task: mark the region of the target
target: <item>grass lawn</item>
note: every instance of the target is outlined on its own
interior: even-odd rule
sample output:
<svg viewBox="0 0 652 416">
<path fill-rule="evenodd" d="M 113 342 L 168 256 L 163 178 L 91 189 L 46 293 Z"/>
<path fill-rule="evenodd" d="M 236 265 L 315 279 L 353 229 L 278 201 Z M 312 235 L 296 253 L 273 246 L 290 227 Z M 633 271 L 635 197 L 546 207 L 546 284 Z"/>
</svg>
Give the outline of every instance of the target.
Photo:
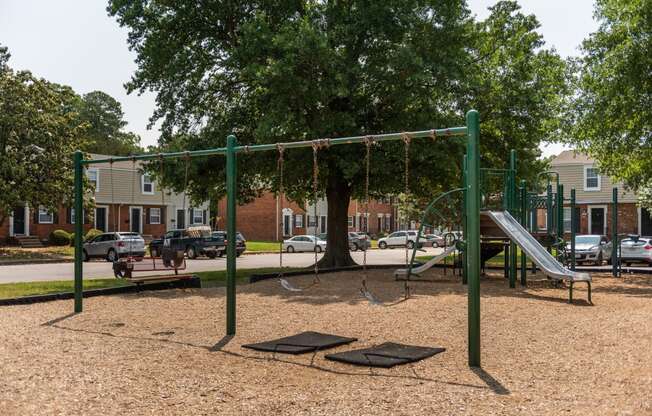
<svg viewBox="0 0 652 416">
<path fill-rule="evenodd" d="M 0 262 L 4 261 L 21 260 L 31 260 L 36 259 L 40 260 L 45 259 L 68 259 L 74 257 L 74 248 L 70 246 L 50 246 L 52 247 L 34 248 L 33 249 L 14 247 L 0 247 Z"/>
<path fill-rule="evenodd" d="M 0 299 L 42 294 L 69 292 L 73 291 L 73 280 L 67 280 L 65 281 L 50 281 L 0 284 Z M 226 270 L 215 271 L 199 272 L 195 273 L 202 280 L 202 286 L 210 287 L 221 286 L 225 285 L 226 277 Z M 84 280 L 84 289 L 93 289 L 126 286 L 131 284 L 124 280 L 113 278 L 107 278 L 105 279 L 94 279 Z M 236 276 L 237 284 L 247 284 L 250 274 L 256 274 L 277 272 L 279 268 L 257 268 L 255 269 L 238 269 Z M 284 268 L 285 271 L 297 270 L 297 268 Z"/>
<path fill-rule="evenodd" d="M 504 251 L 497 255 L 486 262 L 486 266 L 504 266 L 505 259 L 504 258 Z M 435 256 L 416 256 L 415 260 L 423 262 L 427 261 L 433 258 Z M 516 249 L 518 249 L 517 254 L 517 267 L 520 267 L 521 253 L 520 247 Z M 451 255 L 447 257 L 447 262 L 450 263 L 453 261 L 453 256 Z M 525 261 L 529 268 L 531 264 L 529 258 Z M 555 255 L 554 249 L 552 254 Z"/>
<path fill-rule="evenodd" d="M 247 241 L 246 244 L 247 248 L 246 252 L 279 252 L 279 248 L 280 244 L 279 242 L 271 241 Z"/>
</svg>

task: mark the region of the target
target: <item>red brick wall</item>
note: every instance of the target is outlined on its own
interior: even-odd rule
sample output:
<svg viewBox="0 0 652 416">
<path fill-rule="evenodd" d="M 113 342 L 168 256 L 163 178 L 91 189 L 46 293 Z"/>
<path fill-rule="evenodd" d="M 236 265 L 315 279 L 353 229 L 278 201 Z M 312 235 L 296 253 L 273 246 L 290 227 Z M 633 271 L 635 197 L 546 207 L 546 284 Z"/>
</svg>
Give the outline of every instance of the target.
<svg viewBox="0 0 652 416">
<path fill-rule="evenodd" d="M 278 214 L 276 197 L 273 193 L 269 192 L 251 202 L 237 207 L 236 228 L 240 232 L 249 240 L 273 241 L 277 240 L 277 235 L 282 237 L 283 231 L 280 224 L 281 220 L 277 215 L 281 215 L 282 208 L 288 208 L 292 209 L 294 215 L 303 215 L 303 227 L 295 227 L 293 222 L 292 235 L 304 234 L 307 221 L 305 210 L 297 204 L 286 200 L 278 208 Z M 224 230 L 226 227 L 226 199 L 224 198 L 218 202 L 217 211 L 217 228 Z"/>
<path fill-rule="evenodd" d="M 382 202 L 375 200 L 369 200 L 368 212 L 369 214 L 368 232 L 373 235 L 376 235 L 383 232 L 388 232 L 393 230 L 394 218 L 394 209 L 392 204 Z M 365 212 L 364 202 L 352 200 L 349 206 L 348 215 L 355 217 L 356 215 L 356 209 L 359 217 L 354 220 L 354 225 L 348 229 L 351 231 L 359 231 L 363 230 L 364 226 L 358 222 L 363 220 L 362 219 Z M 380 228 L 378 222 L 378 214 L 383 214 L 383 216 L 390 213 L 390 218 L 381 221 Z"/>
</svg>

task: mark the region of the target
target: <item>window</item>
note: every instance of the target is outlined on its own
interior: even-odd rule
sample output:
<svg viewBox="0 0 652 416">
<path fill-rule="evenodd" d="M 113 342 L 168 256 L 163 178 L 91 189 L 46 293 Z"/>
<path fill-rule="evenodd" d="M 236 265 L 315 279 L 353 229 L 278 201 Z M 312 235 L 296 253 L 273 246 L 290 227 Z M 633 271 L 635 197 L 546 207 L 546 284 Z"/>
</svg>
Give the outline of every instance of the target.
<svg viewBox="0 0 652 416">
<path fill-rule="evenodd" d="M 148 195 L 153 195 L 154 193 L 154 186 L 150 175 L 146 174 L 141 175 L 142 189 L 142 193 Z"/>
<path fill-rule="evenodd" d="M 194 208 L 192 211 L 193 215 L 192 218 L 193 220 L 193 224 L 203 224 L 203 213 L 202 209 L 200 209 Z"/>
<path fill-rule="evenodd" d="M 93 187 L 96 193 L 100 190 L 99 175 L 99 171 L 95 168 L 89 168 L 87 171 L 87 177 L 89 181 L 93 186 Z"/>
<path fill-rule="evenodd" d="M 38 222 L 42 224 L 52 224 L 54 220 L 54 216 L 52 212 L 48 211 L 45 207 L 41 206 L 40 205 L 38 212 Z"/>
<path fill-rule="evenodd" d="M 590 166 L 584 166 L 584 191 L 599 191 L 601 187 L 601 178 L 598 172 L 597 168 Z"/>
<path fill-rule="evenodd" d="M 308 216 L 308 227 L 316 227 L 317 225 L 317 217 L 309 215 Z"/>
<path fill-rule="evenodd" d="M 348 227 L 354 227 L 354 217 L 352 216 L 348 216 Z"/>
<path fill-rule="evenodd" d="M 159 208 L 150 208 L 149 211 L 150 220 L 150 224 L 160 224 L 161 222 L 161 209 Z"/>
<path fill-rule="evenodd" d="M 70 224 L 75 224 L 75 210 L 74 208 L 70 208 Z"/>
<path fill-rule="evenodd" d="M 299 214 L 296 214 L 295 217 L 295 227 L 298 228 L 302 228 L 303 226 L 303 215 Z"/>
</svg>

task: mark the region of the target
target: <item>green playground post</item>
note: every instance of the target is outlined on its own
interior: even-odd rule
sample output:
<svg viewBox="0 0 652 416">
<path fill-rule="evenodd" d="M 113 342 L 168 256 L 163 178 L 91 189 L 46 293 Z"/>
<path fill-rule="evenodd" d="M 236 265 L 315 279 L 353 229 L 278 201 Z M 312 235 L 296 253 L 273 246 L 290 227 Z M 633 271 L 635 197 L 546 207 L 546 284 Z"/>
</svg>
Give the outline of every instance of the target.
<svg viewBox="0 0 652 416">
<path fill-rule="evenodd" d="M 237 162 L 235 149 L 236 145 L 236 138 L 233 134 L 227 137 L 226 160 L 226 181 L 227 203 L 227 259 L 226 263 L 227 275 L 227 281 L 226 296 L 227 300 L 226 313 L 226 331 L 227 335 L 235 335 L 236 331 L 236 210 L 237 188 Z"/>
<path fill-rule="evenodd" d="M 80 313 L 83 309 L 83 222 L 84 215 L 83 212 L 83 177 L 84 169 L 82 163 L 83 153 L 79 150 L 74 153 L 73 159 L 74 165 L 74 203 L 75 221 L 74 228 L 75 232 L 74 237 L 74 313 Z"/>
<path fill-rule="evenodd" d="M 516 215 L 516 175 L 517 163 L 516 150 L 512 149 L 510 152 L 509 187 L 508 202 L 508 210 L 512 215 Z M 514 241 L 510 240 L 509 261 L 509 284 L 510 288 L 515 288 L 516 284 L 517 266 L 517 247 Z"/>
<path fill-rule="evenodd" d="M 546 233 L 549 239 L 552 234 L 554 226 L 554 217 L 553 204 L 552 191 L 552 187 L 548 181 L 546 196 Z M 551 252 L 551 247 L 549 246 L 547 251 Z"/>
<path fill-rule="evenodd" d="M 618 188 L 613 186 L 612 193 L 612 200 L 613 198 L 612 207 L 612 252 L 611 256 L 612 270 L 613 277 L 619 277 L 619 258 L 618 253 L 620 244 L 618 240 Z"/>
<path fill-rule="evenodd" d="M 469 365 L 473 367 L 480 367 L 481 363 L 480 301 L 480 189 L 480 161 L 479 136 L 480 132 L 479 115 L 476 110 L 470 110 L 466 116 L 468 141 L 467 145 L 467 186 L 466 211 L 468 226 L 466 238 L 467 239 L 468 263 L 468 355 Z"/>
<path fill-rule="evenodd" d="M 560 244 L 565 244 L 564 222 L 564 188 L 563 184 L 558 183 L 557 188 L 557 238 L 558 236 L 557 242 Z M 557 257 L 559 260 L 561 255 L 559 248 L 557 250 Z"/>
<path fill-rule="evenodd" d="M 576 267 L 575 246 L 576 233 L 578 220 L 576 210 L 576 191 L 573 187 L 570 192 L 571 221 L 571 255 L 571 270 L 575 271 Z"/>
<path fill-rule="evenodd" d="M 464 249 L 462 253 L 462 282 L 465 286 L 468 282 L 468 250 Z M 462 187 L 467 190 L 467 155 L 465 154 L 463 158 L 463 169 Z M 467 216 L 466 209 L 463 209 L 462 218 L 462 233 L 464 239 L 468 235 Z M 467 194 L 466 190 L 463 194 L 463 206 L 466 207 L 467 201 Z"/>
<path fill-rule="evenodd" d="M 521 225 L 527 229 L 527 183 L 525 180 L 521 180 L 520 185 L 520 197 Z M 525 251 L 521 250 L 520 262 L 520 267 L 521 275 L 520 282 L 522 286 L 526 286 L 527 280 L 527 271 L 526 256 Z"/>
</svg>

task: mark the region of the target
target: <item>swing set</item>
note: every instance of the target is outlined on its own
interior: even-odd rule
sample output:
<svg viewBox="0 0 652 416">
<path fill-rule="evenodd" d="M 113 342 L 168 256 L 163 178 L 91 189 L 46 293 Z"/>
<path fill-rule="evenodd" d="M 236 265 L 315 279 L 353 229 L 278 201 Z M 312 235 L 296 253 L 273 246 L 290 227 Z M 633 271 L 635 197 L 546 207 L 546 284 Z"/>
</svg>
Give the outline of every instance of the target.
<svg viewBox="0 0 652 416">
<path fill-rule="evenodd" d="M 466 274 L 468 278 L 468 361 L 470 366 L 480 367 L 480 191 L 479 116 L 478 111 L 472 110 L 466 114 L 466 126 L 407 132 L 312 140 L 256 145 L 238 145 L 235 135 L 228 135 L 226 147 L 191 151 L 150 154 L 90 160 L 85 159 L 81 151 L 76 151 L 73 158 L 74 166 L 74 205 L 76 212 L 82 212 L 84 201 L 83 177 L 85 168 L 91 165 L 108 164 L 118 161 L 147 161 L 173 159 L 192 158 L 213 155 L 224 155 L 226 159 L 227 250 L 226 269 L 226 335 L 236 335 L 236 232 L 237 154 L 244 153 L 275 151 L 279 153 L 278 165 L 279 175 L 279 196 L 283 196 L 285 191 L 282 184 L 284 154 L 288 149 L 303 148 L 313 148 L 313 198 L 317 201 L 318 151 L 322 148 L 339 145 L 364 144 L 366 148 L 365 169 L 365 213 L 368 213 L 370 150 L 372 145 L 387 141 L 403 141 L 405 145 L 405 190 L 407 196 L 409 189 L 409 146 L 413 139 L 437 139 L 457 136 L 466 138 L 466 164 L 464 207 L 464 254 Z M 82 223 L 78 220 L 75 225 L 74 300 L 74 313 L 83 311 L 83 300 Z M 363 256 L 361 292 L 371 303 L 382 303 L 368 289 L 366 250 Z M 286 290 L 297 291 L 308 289 L 292 286 L 282 275 L 282 253 L 279 258 L 281 269 L 279 276 L 280 283 Z M 315 252 L 314 279 L 312 286 L 319 284 L 319 271 Z M 405 298 L 409 297 L 409 283 L 407 278 L 404 284 Z M 406 246 L 405 258 L 406 268 L 410 267 L 409 251 Z"/>
</svg>

